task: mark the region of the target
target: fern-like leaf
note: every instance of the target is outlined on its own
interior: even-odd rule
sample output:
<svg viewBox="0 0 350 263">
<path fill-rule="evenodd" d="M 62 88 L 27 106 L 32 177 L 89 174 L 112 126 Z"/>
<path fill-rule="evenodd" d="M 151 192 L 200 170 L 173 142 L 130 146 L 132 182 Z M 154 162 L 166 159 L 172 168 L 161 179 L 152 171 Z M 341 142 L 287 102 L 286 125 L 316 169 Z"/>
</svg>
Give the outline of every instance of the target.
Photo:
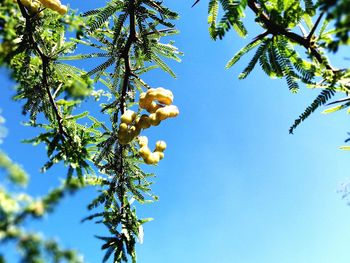
<svg viewBox="0 0 350 263">
<path fill-rule="evenodd" d="M 248 65 L 239 76 L 239 79 L 243 79 L 247 77 L 255 67 L 255 66 L 259 59 L 266 50 L 268 46 L 268 42 L 266 41 L 260 45 L 255 54 L 251 60 Z"/>
<path fill-rule="evenodd" d="M 335 91 L 334 88 L 330 87 L 329 88 L 322 90 L 322 91 L 316 98 L 312 103 L 311 105 L 307 107 L 305 111 L 300 115 L 298 119 L 295 120 L 293 125 L 290 127 L 289 132 L 291 134 L 293 134 L 294 131 L 302 121 L 304 121 L 317 109 L 321 106 L 325 104 L 331 98 L 335 95 Z"/>
<path fill-rule="evenodd" d="M 126 4 L 122 1 L 112 1 L 106 5 L 106 7 L 99 9 L 99 12 L 94 11 L 95 14 L 91 19 L 88 24 L 89 28 L 89 31 L 92 32 L 101 27 L 103 23 L 107 21 L 114 13 L 121 9 L 126 7 L 125 6 Z"/>
<path fill-rule="evenodd" d="M 260 35 L 251 42 L 244 47 L 240 50 L 230 59 L 226 65 L 227 70 L 229 68 L 230 68 L 239 61 L 241 57 L 253 49 L 260 44 L 263 40 L 263 38 L 268 34 L 266 33 Z"/>
<path fill-rule="evenodd" d="M 160 58 L 156 54 L 152 54 L 152 58 L 153 60 L 158 66 L 160 68 L 171 75 L 174 78 L 176 78 L 176 75 L 170 67 Z"/>
<path fill-rule="evenodd" d="M 113 64 L 115 60 L 115 58 L 111 57 L 113 58 L 110 58 L 105 62 L 101 64 L 97 67 L 90 71 L 85 75 L 90 76 L 91 76 L 99 72 L 103 71 Z"/>
<path fill-rule="evenodd" d="M 219 7 L 219 1 L 217 0 L 210 0 L 208 10 L 208 16 L 209 32 L 211 37 L 214 38 L 215 34 L 215 31 L 217 19 Z"/>
</svg>

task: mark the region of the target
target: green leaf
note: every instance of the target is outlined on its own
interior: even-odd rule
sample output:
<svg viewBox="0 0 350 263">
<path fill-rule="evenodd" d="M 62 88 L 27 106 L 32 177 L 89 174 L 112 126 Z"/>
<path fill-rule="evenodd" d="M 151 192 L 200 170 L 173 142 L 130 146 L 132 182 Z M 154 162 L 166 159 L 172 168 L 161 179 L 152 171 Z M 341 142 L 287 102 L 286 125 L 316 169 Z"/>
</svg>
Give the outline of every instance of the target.
<svg viewBox="0 0 350 263">
<path fill-rule="evenodd" d="M 257 46 L 262 42 L 263 42 L 263 37 L 265 36 L 259 35 L 262 37 L 258 37 L 240 50 L 232 57 L 226 65 L 226 67 L 227 69 L 231 67 L 240 60 L 241 57 L 253 49 Z"/>
<path fill-rule="evenodd" d="M 322 111 L 322 114 L 329 114 L 335 112 L 344 108 L 344 105 L 336 105 L 338 106 L 331 107 Z"/>
<path fill-rule="evenodd" d="M 219 8 L 219 1 L 217 0 L 210 0 L 209 4 L 208 13 L 208 20 L 210 36 L 214 39 L 215 37 L 215 32 L 216 24 Z"/>
<path fill-rule="evenodd" d="M 344 150 L 350 151 L 348 150 L 350 150 L 350 146 L 340 146 L 339 149 Z"/>
</svg>

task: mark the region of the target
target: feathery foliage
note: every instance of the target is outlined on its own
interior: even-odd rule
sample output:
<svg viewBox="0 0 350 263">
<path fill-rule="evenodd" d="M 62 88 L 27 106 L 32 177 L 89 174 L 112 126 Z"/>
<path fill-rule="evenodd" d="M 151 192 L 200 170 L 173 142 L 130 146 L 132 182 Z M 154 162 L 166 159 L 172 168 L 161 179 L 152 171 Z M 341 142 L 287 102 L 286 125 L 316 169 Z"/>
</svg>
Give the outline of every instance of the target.
<svg viewBox="0 0 350 263">
<path fill-rule="evenodd" d="M 0 18 L 5 21 L 0 33 L 2 43 L 0 52 L 1 58 L 0 64 L 10 69 L 13 79 L 18 83 L 15 99 L 24 101 L 23 113 L 30 113 L 27 125 L 35 127 L 43 132 L 25 142 L 35 144 L 46 144 L 48 160 L 44 165 L 41 172 L 45 172 L 57 163 L 64 163 L 67 168 L 67 178 L 64 184 L 36 203 L 36 210 L 24 212 L 22 222 L 26 214 L 41 216 L 52 209 L 67 192 L 73 192 L 85 186 L 92 186 L 98 189 L 99 195 L 92 200 L 88 207 L 92 212 L 84 221 L 91 220 L 104 225 L 109 233 L 109 237 L 97 237 L 103 241 L 102 249 L 106 250 L 103 263 L 113 258 L 113 262 L 136 261 L 136 241 L 143 242 L 143 224 L 150 220 L 138 218 L 135 207 L 137 203 L 141 204 L 158 199 L 151 191 L 153 175 L 144 172 L 140 166 L 144 163 L 140 157 L 136 140 L 125 143 L 120 141 L 121 116 L 131 107 L 136 107 L 137 96 L 143 91 L 161 83 L 148 84 L 140 75 L 158 67 L 175 78 L 175 74 L 167 64 L 168 59 L 180 61 L 181 52 L 171 42 L 164 42 L 163 38 L 177 33 L 172 21 L 178 18 L 177 14 L 158 1 L 148 0 L 111 0 L 105 6 L 80 15 L 70 12 L 63 17 L 50 9 L 36 10 L 19 1 L 5 0 Z M 23 260 L 28 263 L 39 259 L 43 253 L 50 253 L 59 260 L 64 259 L 70 262 L 78 262 L 73 253 L 59 249 L 57 244 L 44 241 L 36 235 L 28 234 L 27 243 L 19 244 L 22 249 L 34 249 L 24 253 Z M 81 112 L 78 107 L 84 100 L 102 100 L 100 114 L 94 116 L 87 112 Z M 10 160 L 5 156 L 1 156 L 0 164 L 7 168 L 12 179 L 20 180 L 22 172 L 17 166 L 9 164 Z M 91 69 L 87 72 L 74 65 L 76 60 L 99 59 Z M 65 40 L 68 30 L 75 30 L 78 36 L 67 43 Z M 76 54 L 75 49 L 83 44 L 89 52 L 85 54 Z M 108 114 L 110 122 L 106 124 L 99 119 Z M 95 90 L 96 85 L 103 86 L 101 90 Z M 21 239 L 21 232 L 14 238 Z M 5 235 L 10 236 L 4 226 Z"/>
<path fill-rule="evenodd" d="M 0 7 L 0 65 L 9 69 L 11 76 L 17 83 L 15 99 L 23 102 L 23 113 L 29 115 L 26 125 L 37 128 L 40 132 L 33 138 L 26 140 L 27 144 L 46 144 L 48 158 L 41 171 L 45 172 L 58 163 L 63 163 L 67 169 L 67 177 L 64 183 L 51 191 L 46 196 L 36 199 L 26 195 L 15 194 L 0 187 L 1 202 L 0 207 L 0 242 L 15 241 L 23 253 L 23 262 L 37 262 L 49 257 L 56 261 L 81 262 L 79 257 L 74 251 L 61 249 L 55 241 L 47 240 L 36 234 L 23 231 L 22 227 L 29 218 L 39 218 L 52 211 L 62 198 L 87 186 L 96 188 L 98 193 L 87 206 L 90 212 L 82 221 L 92 221 L 105 226 L 109 235 L 96 237 L 102 241 L 102 249 L 106 251 L 102 261 L 125 262 L 129 261 L 136 262 L 136 243 L 143 241 L 143 225 L 151 219 L 138 217 L 135 210 L 138 205 L 158 200 L 151 190 L 153 175 L 144 172 L 142 165 L 146 162 L 134 137 L 125 142 L 120 135 L 126 114 L 130 109 L 137 109 L 136 115 L 141 119 L 140 94 L 162 83 L 147 83 L 142 75 L 158 68 L 175 78 L 175 74 L 167 62 L 171 60 L 179 61 L 182 54 L 171 41 L 165 42 L 164 38 L 177 33 L 174 24 L 179 15 L 166 7 L 163 1 L 143 0 L 110 0 L 102 7 L 79 14 L 70 10 L 68 14 L 60 15 L 49 8 L 38 8 L 26 5 L 24 1 L 3 0 Z M 326 51 L 335 51 L 342 45 L 348 44 L 349 20 L 347 1 L 277 0 L 209 0 L 208 15 L 209 33 L 214 40 L 221 39 L 232 29 L 242 38 L 249 35 L 244 20 L 248 8 L 263 31 L 234 55 L 227 64 L 227 69 L 233 66 L 245 55 L 254 50 L 251 60 L 238 77 L 243 79 L 249 76 L 258 64 L 270 78 L 284 78 L 291 92 L 298 92 L 300 85 L 321 89 L 321 93 L 290 127 L 290 133 L 320 107 L 325 104 L 337 93 L 349 93 L 349 69 L 335 69 L 326 56 Z M 28 178 L 25 172 L 4 153 L 0 152 L 0 166 L 13 184 L 26 185 Z M 99 102 L 99 113 L 82 112 L 79 107 L 86 100 Z M 325 114 L 350 107 L 349 97 L 331 103 L 337 106 L 325 110 Z M 94 66 L 86 71 L 78 67 L 76 60 L 93 60 Z M 76 53 L 79 46 L 84 46 L 85 54 Z M 77 36 L 69 41 L 65 38 L 73 33 Z M 328 29 L 334 21 L 336 29 Z M 5 256 L 0 254 L 0 262 L 5 260 Z"/>
<path fill-rule="evenodd" d="M 325 54 L 326 49 L 336 51 L 339 45 L 347 43 L 349 28 L 346 1 L 321 1 L 317 2 L 310 0 L 299 1 L 289 0 L 257 1 L 259 0 L 227 1 L 211 0 L 209 4 L 208 18 L 209 32 L 213 39 L 223 38 L 233 24 L 244 26 L 242 19 L 247 8 L 254 12 L 256 22 L 260 25 L 264 32 L 257 36 L 230 59 L 226 66 L 228 68 L 232 67 L 240 58 L 253 49 L 257 48 L 254 55 L 243 72 L 239 75 L 239 79 L 243 79 L 248 76 L 258 63 L 266 74 L 273 78 L 285 78 L 289 89 L 294 93 L 298 91 L 301 83 L 305 84 L 309 87 L 323 89 L 318 97 L 305 110 L 290 128 L 290 134 L 303 121 L 307 119 L 317 108 L 323 105 L 337 92 L 348 92 L 349 81 L 348 70 L 338 70 L 331 65 Z M 336 29 L 327 30 L 330 21 L 336 21 Z M 221 22 L 217 24 L 217 18 L 221 9 L 223 13 Z M 346 103 L 336 108 L 340 110 L 350 106 Z M 305 53 L 301 55 L 299 49 L 304 49 Z M 295 33 L 299 31 L 303 34 Z M 333 41 L 335 37 L 337 41 Z"/>
</svg>

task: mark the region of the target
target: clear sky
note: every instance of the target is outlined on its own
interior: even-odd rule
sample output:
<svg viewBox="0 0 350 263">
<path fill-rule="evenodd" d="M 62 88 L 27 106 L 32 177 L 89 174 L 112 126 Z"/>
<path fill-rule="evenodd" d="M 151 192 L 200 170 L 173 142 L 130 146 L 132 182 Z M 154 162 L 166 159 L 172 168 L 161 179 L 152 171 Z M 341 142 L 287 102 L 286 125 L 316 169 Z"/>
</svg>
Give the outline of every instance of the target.
<svg viewBox="0 0 350 263">
<path fill-rule="evenodd" d="M 153 86 L 162 86 L 173 90 L 175 98 L 174 103 L 180 108 L 181 116 L 163 123 L 147 134 L 153 142 L 161 138 L 168 143 L 165 159 L 156 167 L 146 167 L 158 175 L 153 189 L 161 201 L 138 208 L 140 216 L 156 218 L 151 222 L 146 224 L 144 244 L 138 246 L 139 263 L 335 263 L 348 263 L 350 259 L 350 208 L 337 192 L 340 184 L 349 180 L 349 163 L 350 153 L 338 149 L 346 138 L 349 126 L 346 111 L 325 116 L 317 112 L 298 128 L 293 136 L 288 134 L 288 128 L 318 93 L 304 88 L 296 95 L 290 93 L 284 81 L 271 80 L 258 69 L 245 81 L 237 81 L 238 73 L 245 67 L 248 57 L 228 71 L 224 67 L 229 58 L 260 30 L 250 23 L 251 34 L 244 41 L 231 32 L 224 41 L 211 41 L 206 25 L 207 1 L 203 1 L 191 10 L 192 1 L 166 1 L 168 5 L 179 12 L 182 18 L 176 23 L 182 34 L 174 37 L 176 44 L 185 54 L 181 64 L 172 63 L 179 79 L 173 80 L 164 73 L 155 72 L 148 79 Z M 65 177 L 65 169 L 55 168 L 44 174 L 40 174 L 39 169 L 46 159 L 44 146 L 23 145 L 19 141 L 37 133 L 33 129 L 22 126 L 18 123 L 27 119 L 21 115 L 20 103 L 10 102 L 13 86 L 2 69 L 0 79 L 3 89 L 0 103 L 9 133 L 2 147 L 30 173 L 32 182 L 27 191 L 35 195 L 43 194 Z M 88 214 L 86 205 L 96 193 L 90 190 L 86 190 L 66 199 L 56 212 L 41 221 L 29 224 L 31 228 L 40 230 L 48 237 L 56 237 L 63 245 L 79 249 L 85 256 L 85 261 L 91 263 L 100 262 L 103 255 L 99 247 L 103 244 L 92 235 L 106 235 L 105 229 L 90 222 L 81 224 L 80 219 Z M 86 10 L 94 6 L 103 5 L 105 1 L 86 1 L 80 4 L 70 1 L 71 7 Z M 338 63 L 343 63 L 343 58 L 340 54 L 336 59 Z M 86 69 L 92 68 L 94 64 L 86 64 Z"/>
</svg>

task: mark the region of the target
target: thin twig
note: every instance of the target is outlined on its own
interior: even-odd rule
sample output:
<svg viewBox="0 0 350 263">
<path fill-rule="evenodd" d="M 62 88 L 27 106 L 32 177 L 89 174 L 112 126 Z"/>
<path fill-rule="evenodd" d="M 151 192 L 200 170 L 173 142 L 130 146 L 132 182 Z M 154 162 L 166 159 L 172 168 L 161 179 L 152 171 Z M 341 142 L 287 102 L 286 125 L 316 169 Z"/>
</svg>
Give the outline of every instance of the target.
<svg viewBox="0 0 350 263">
<path fill-rule="evenodd" d="M 331 102 L 327 104 L 326 105 L 326 106 L 336 104 L 338 103 L 350 101 L 350 98 L 348 97 L 341 99 Z"/>
<path fill-rule="evenodd" d="M 139 81 L 140 81 L 143 86 L 148 89 L 151 89 L 151 86 L 150 86 L 145 82 L 136 74 L 132 72 L 131 71 L 131 76 L 135 78 Z"/>
<path fill-rule="evenodd" d="M 60 90 L 63 85 L 63 83 L 60 83 L 59 85 L 52 96 L 54 99 L 56 98 Z"/>
<path fill-rule="evenodd" d="M 198 4 L 200 0 L 196 0 L 196 2 L 191 6 L 192 8 L 197 4 Z"/>
<path fill-rule="evenodd" d="M 325 13 L 325 11 L 322 11 L 319 16 L 313 27 L 310 32 L 308 36 L 307 35 L 307 40 L 310 42 L 313 35 L 315 33 L 316 29 L 320 22 L 322 18 Z"/>
<path fill-rule="evenodd" d="M 167 33 L 172 31 L 176 31 L 176 29 L 171 28 L 167 28 L 165 29 L 158 30 L 156 31 L 152 31 L 145 34 L 145 35 L 149 35 L 163 33 Z"/>
</svg>

